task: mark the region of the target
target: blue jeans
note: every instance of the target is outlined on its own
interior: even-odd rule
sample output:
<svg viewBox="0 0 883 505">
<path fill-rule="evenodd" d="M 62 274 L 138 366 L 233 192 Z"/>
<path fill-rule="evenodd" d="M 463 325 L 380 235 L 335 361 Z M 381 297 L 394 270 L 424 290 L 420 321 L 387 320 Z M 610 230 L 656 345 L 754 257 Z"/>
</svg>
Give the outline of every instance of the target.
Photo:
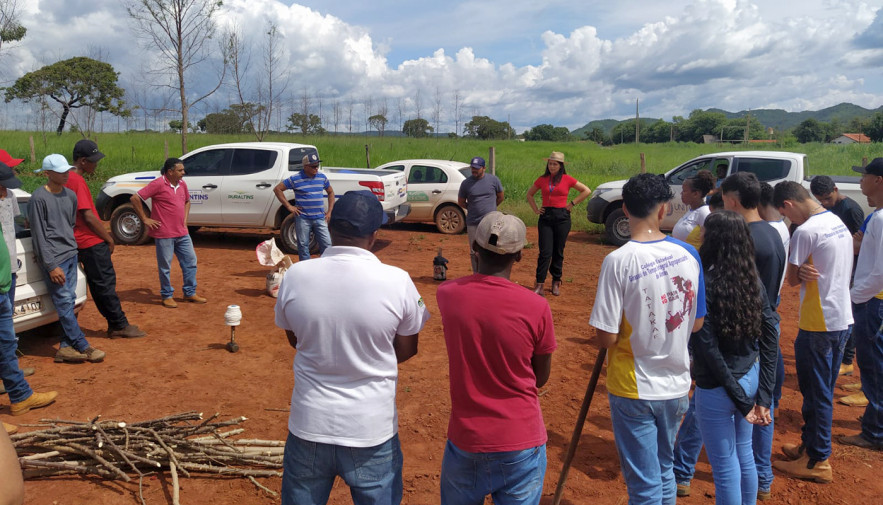
<svg viewBox="0 0 883 505">
<path fill-rule="evenodd" d="M 340 476 L 349 487 L 354 505 L 390 504 L 395 505 L 401 503 L 403 492 L 402 469 L 403 460 L 398 435 L 381 444 L 372 447 L 358 448 L 312 442 L 297 437 L 289 432 L 284 451 L 282 490 L 282 505 L 318 505 L 327 503 L 336 476 Z"/>
<path fill-rule="evenodd" d="M 770 411 L 771 423 L 767 425 L 753 425 L 753 442 L 755 463 L 757 468 L 758 480 L 758 488 L 765 491 L 769 490 L 774 478 L 771 463 L 772 448 L 774 435 L 775 412 L 781 398 L 784 375 L 784 361 L 780 346 L 778 350 L 776 377 L 773 393 L 772 404 Z M 776 325 L 777 331 L 780 335 L 778 322 Z"/>
<path fill-rule="evenodd" d="M 13 306 L 6 296 L 0 296 L 0 378 L 8 394 L 11 403 L 17 403 L 25 400 L 30 397 L 33 393 L 19 367 L 18 359 L 16 355 L 17 341 L 13 323 Z"/>
<path fill-rule="evenodd" d="M 630 505 L 651 504 L 675 505 L 676 501 L 676 486 L 673 469 L 673 449 L 679 422 L 687 411 L 689 402 L 688 395 L 670 400 L 635 400 L 608 394 L 615 441 L 623 474 L 627 485 Z"/>
<path fill-rule="evenodd" d="M 492 496 L 494 504 L 503 505 L 536 505 L 540 501 L 546 468 L 546 444 L 537 447 L 516 451 L 481 453 L 473 453 L 461 450 L 448 440 L 446 445 L 442 464 L 441 479 L 441 505 L 483 505 L 486 494 Z"/>
<path fill-rule="evenodd" d="M 185 235 L 180 237 L 155 239 L 160 286 L 160 294 L 163 299 L 172 298 L 174 291 L 170 279 L 170 272 L 173 255 L 177 257 L 183 276 L 183 292 L 185 296 L 191 296 L 195 294 L 197 285 L 196 281 L 197 259 L 190 235 Z"/>
<path fill-rule="evenodd" d="M 78 323 L 74 310 L 76 303 L 76 292 L 78 268 L 77 256 L 75 255 L 60 263 L 59 267 L 63 270 L 65 277 L 65 283 L 61 285 L 53 283 L 49 276 L 49 272 L 43 267 L 44 280 L 59 317 L 59 322 L 63 329 L 63 334 L 60 340 L 60 347 L 73 347 L 80 352 L 85 351 L 89 346 L 84 333 Z"/>
<path fill-rule="evenodd" d="M 862 417 L 862 436 L 873 443 L 883 446 L 883 300 L 872 298 L 867 302 L 853 306 L 855 320 L 854 331 L 857 352 L 856 357 L 861 373 L 862 390 L 868 399 L 869 403 Z"/>
<path fill-rule="evenodd" d="M 689 406 L 678 431 L 674 447 L 673 460 L 673 469 L 676 483 L 689 486 L 694 474 L 697 461 L 703 445 L 695 414 L 695 390 L 693 395 L 690 399 Z"/>
<path fill-rule="evenodd" d="M 752 504 L 756 502 L 758 486 L 757 473 L 752 445 L 753 425 L 745 419 L 723 387 L 710 389 L 697 388 L 695 395 L 698 424 L 706 447 L 706 453 L 712 467 L 715 490 L 715 500 L 717 505 Z M 754 397 L 757 392 L 759 377 L 759 366 L 756 362 L 752 367 L 738 382 L 749 397 Z"/>
<path fill-rule="evenodd" d="M 844 347 L 850 330 L 845 329 L 841 331 L 815 332 L 799 330 L 795 342 L 795 356 L 798 384 L 803 397 L 802 412 L 804 423 L 802 430 L 802 442 L 810 459 L 814 461 L 823 461 L 828 459 L 831 453 L 831 433 L 833 413 L 833 390 L 838 376 Z"/>
<path fill-rule="evenodd" d="M 324 217 L 318 218 L 307 218 L 299 215 L 295 217 L 296 234 L 298 242 L 298 256 L 301 261 L 310 259 L 310 231 L 314 234 L 319 245 L 319 250 L 320 254 L 326 249 L 331 246 L 331 240 L 326 221 Z"/>
</svg>

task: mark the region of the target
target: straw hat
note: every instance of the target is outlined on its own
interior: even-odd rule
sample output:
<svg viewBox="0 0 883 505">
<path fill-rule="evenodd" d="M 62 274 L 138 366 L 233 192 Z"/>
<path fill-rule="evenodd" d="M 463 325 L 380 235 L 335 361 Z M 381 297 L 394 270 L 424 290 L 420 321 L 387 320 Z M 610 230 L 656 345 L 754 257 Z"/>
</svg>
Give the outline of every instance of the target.
<svg viewBox="0 0 883 505">
<path fill-rule="evenodd" d="M 544 158 L 544 160 L 549 161 L 555 161 L 560 163 L 561 164 L 565 164 L 565 157 L 563 153 L 557 151 L 553 151 L 548 158 Z"/>
</svg>

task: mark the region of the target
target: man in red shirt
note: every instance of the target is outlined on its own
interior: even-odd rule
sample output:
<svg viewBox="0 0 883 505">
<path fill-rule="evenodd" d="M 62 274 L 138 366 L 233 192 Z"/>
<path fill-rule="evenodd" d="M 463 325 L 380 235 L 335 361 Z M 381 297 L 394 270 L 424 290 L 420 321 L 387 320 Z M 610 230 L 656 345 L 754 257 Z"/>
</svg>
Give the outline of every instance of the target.
<svg viewBox="0 0 883 505">
<path fill-rule="evenodd" d="M 193 303 L 206 303 L 206 298 L 196 294 L 197 258 L 187 226 L 190 204 L 188 187 L 184 180 L 185 168 L 182 160 L 175 158 L 167 158 L 159 176 L 131 197 L 130 201 L 143 223 L 147 226 L 149 235 L 154 238 L 159 274 L 162 305 L 167 308 L 178 308 L 173 296 L 174 289 L 170 281 L 170 269 L 173 256 L 177 258 L 182 271 L 184 300 Z M 147 200 L 152 200 L 151 217 L 147 217 L 142 203 Z"/>
<path fill-rule="evenodd" d="M 514 263 L 521 260 L 526 231 L 524 223 L 516 217 L 493 210 L 478 223 L 472 248 L 479 267 L 476 274 L 443 283 L 436 294 L 441 315 L 449 360 L 452 408 L 448 429 L 448 439 L 442 464 L 441 499 L 443 505 L 482 503 L 485 495 L 492 495 L 495 503 L 537 505 L 541 497 L 546 464 L 545 446 L 547 437 L 538 398 L 538 389 L 547 382 L 551 369 L 551 355 L 556 346 L 552 316 L 549 306 L 543 297 L 508 280 Z"/>
<path fill-rule="evenodd" d="M 96 143 L 86 138 L 77 142 L 73 150 L 73 167 L 65 186 L 73 191 L 77 197 L 77 209 L 74 234 L 78 250 L 78 261 L 82 264 L 93 300 L 101 315 L 107 320 L 108 326 L 107 334 L 111 338 L 137 338 L 147 335 L 135 325 L 129 324 L 116 291 L 116 276 L 111 257 L 114 249 L 114 242 L 103 221 L 100 220 L 89 189 L 83 176 L 95 173 L 98 162 L 106 156 L 99 151 Z"/>
</svg>

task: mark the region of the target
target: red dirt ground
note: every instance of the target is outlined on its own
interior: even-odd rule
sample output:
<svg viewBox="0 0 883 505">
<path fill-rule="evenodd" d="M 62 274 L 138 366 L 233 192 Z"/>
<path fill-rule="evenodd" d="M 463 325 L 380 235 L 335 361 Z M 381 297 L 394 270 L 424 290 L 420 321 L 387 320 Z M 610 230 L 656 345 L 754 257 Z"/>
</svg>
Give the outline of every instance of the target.
<svg viewBox="0 0 883 505">
<path fill-rule="evenodd" d="M 101 414 L 104 419 L 137 421 L 189 410 L 220 414 L 225 418 L 247 415 L 245 438 L 286 439 L 287 410 L 293 382 L 291 367 L 294 352 L 273 322 L 274 299 L 263 293 L 267 268 L 257 264 L 254 248 L 268 234 L 234 231 L 204 231 L 194 236 L 199 260 L 199 292 L 210 299 L 206 305 L 181 304 L 173 310 L 160 307 L 153 245 L 117 248 L 114 254 L 119 294 L 130 321 L 148 331 L 149 337 L 131 341 L 104 338 L 105 323 L 90 300 L 78 318 L 92 344 L 108 353 L 104 364 L 53 364 L 53 327 L 32 332 L 22 338 L 22 366 L 36 366 L 37 374 L 29 379 L 35 389 L 60 391 L 56 404 L 12 419 L 4 399 L 0 415 L 5 422 L 36 423 L 42 418 L 89 419 Z M 381 260 L 409 271 L 433 316 L 420 336 L 419 354 L 400 366 L 398 399 L 401 439 L 404 452 L 404 504 L 438 504 L 438 484 L 449 410 L 447 361 L 440 319 L 435 302 L 436 282 L 432 280 L 432 259 L 440 245 L 450 262 L 449 279 L 469 274 L 466 238 L 438 235 L 431 226 L 411 225 L 382 230 L 375 252 Z M 575 231 L 568 241 L 562 297 L 549 297 L 560 345 L 554 356 L 552 377 L 542 391 L 541 404 L 549 435 L 544 504 L 550 504 L 597 350 L 588 343 L 591 331 L 587 323 L 602 259 L 613 248 L 601 244 L 598 236 Z M 623 504 L 628 502 L 616 455 L 602 373 L 564 494 L 563 504 Z M 777 475 L 772 490 L 775 503 L 861 504 L 881 503 L 883 454 L 835 444 L 833 450 L 834 483 L 823 485 L 793 480 Z M 58 477 L 26 482 L 26 504 L 139 504 L 137 484 L 78 477 Z M 786 372 L 785 392 L 776 427 L 775 454 L 783 443 L 799 440 L 801 395 L 797 392 L 793 348 L 796 325 L 797 290 L 786 287 L 781 309 Z M 196 475 L 181 481 L 181 504 L 278 503 L 246 479 Z M 680 500 L 686 504 L 712 503 L 714 491 L 710 467 L 703 453 L 698 466 L 691 497 Z M 242 350 L 234 355 L 223 349 L 230 335 L 222 317 L 228 304 L 240 304 L 244 319 L 236 334 Z M 171 503 L 171 478 L 164 474 L 145 480 L 144 497 L 148 504 Z M 835 404 L 833 434 L 857 433 L 862 409 Z M 537 249 L 528 247 L 523 262 L 515 266 L 512 281 L 532 287 Z M 331 504 L 351 503 L 346 485 L 338 481 L 330 499 Z M 269 489 L 280 490 L 280 478 L 261 479 Z M 528 227 L 528 241 L 536 241 L 536 227 Z M 173 271 L 173 284 L 181 288 L 180 271 Z M 841 378 L 840 383 L 859 381 L 857 376 Z"/>
</svg>

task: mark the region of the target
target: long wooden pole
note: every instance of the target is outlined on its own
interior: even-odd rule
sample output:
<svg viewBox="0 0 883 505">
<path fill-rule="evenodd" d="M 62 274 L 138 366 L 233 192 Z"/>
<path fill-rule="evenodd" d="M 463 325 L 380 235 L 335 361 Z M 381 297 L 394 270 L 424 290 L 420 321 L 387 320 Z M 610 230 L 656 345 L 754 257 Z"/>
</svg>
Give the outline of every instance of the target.
<svg viewBox="0 0 883 505">
<path fill-rule="evenodd" d="M 563 492 L 569 469 L 572 463 L 588 412 L 606 356 L 607 348 L 602 348 L 599 352 L 586 391 L 579 414 L 565 458 L 552 504 L 553 505 L 559 505 Z"/>
</svg>

